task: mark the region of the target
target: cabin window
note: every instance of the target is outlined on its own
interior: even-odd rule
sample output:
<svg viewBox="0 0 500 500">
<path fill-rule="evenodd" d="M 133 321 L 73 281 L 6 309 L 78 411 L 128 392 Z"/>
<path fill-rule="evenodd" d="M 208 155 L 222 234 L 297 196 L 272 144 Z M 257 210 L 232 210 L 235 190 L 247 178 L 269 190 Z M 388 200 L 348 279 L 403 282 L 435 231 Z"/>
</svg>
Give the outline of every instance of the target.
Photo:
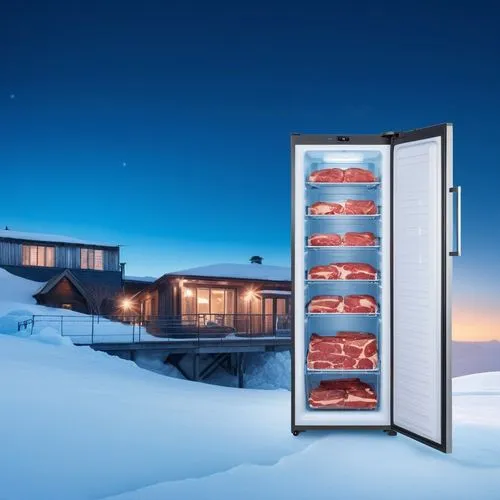
<svg viewBox="0 0 500 500">
<path fill-rule="evenodd" d="M 80 264 L 81 269 L 103 270 L 103 250 L 92 249 L 82 248 L 81 251 L 81 266 Z"/>
<path fill-rule="evenodd" d="M 216 316 L 222 315 L 233 315 L 235 312 L 235 298 L 236 294 L 234 289 L 196 287 L 190 287 L 184 286 L 182 296 L 182 315 L 206 315 L 207 319 L 213 321 Z"/>
<path fill-rule="evenodd" d="M 27 245 L 22 245 L 22 261 L 24 266 L 55 267 L 55 248 L 47 246 Z"/>
<path fill-rule="evenodd" d="M 63 309 L 72 310 L 73 308 L 72 304 L 67 303 L 63 303 L 62 305 L 61 303 L 61 306 Z"/>
</svg>

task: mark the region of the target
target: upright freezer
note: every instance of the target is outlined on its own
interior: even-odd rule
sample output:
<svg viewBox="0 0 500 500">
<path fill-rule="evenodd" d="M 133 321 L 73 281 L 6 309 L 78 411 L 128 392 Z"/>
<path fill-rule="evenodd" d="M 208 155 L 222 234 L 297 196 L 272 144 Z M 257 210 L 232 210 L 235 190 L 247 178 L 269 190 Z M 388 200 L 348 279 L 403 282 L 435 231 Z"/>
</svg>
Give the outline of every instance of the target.
<svg viewBox="0 0 500 500">
<path fill-rule="evenodd" d="M 416 130 L 378 135 L 292 135 L 292 280 L 292 434 L 312 429 L 365 428 L 382 429 L 392 436 L 399 432 L 444 452 L 451 452 L 451 331 L 450 322 L 452 258 L 461 254 L 460 215 L 460 187 L 452 187 L 452 125 L 444 124 Z"/>
</svg>

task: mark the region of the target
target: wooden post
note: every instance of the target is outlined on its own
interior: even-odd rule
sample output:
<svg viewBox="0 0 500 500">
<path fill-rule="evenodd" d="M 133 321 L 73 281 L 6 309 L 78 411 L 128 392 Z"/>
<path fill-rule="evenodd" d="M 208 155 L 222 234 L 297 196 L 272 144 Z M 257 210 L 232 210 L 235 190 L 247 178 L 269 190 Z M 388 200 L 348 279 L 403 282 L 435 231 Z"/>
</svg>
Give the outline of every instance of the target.
<svg viewBox="0 0 500 500">
<path fill-rule="evenodd" d="M 199 379 L 199 355 L 198 353 L 194 353 L 193 356 L 193 379 L 191 380 L 198 381 Z"/>
<path fill-rule="evenodd" d="M 237 356 L 237 367 L 238 385 L 239 389 L 244 387 L 244 353 L 242 353 L 238 352 L 236 356 Z"/>
</svg>

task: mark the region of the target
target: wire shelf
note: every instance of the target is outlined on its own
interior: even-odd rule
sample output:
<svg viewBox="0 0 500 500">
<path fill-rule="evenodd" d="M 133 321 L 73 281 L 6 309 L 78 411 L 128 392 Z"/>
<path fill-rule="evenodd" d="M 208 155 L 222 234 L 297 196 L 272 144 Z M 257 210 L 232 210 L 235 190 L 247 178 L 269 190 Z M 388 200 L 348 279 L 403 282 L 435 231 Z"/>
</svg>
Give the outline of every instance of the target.
<svg viewBox="0 0 500 500">
<path fill-rule="evenodd" d="M 334 284 L 341 283 L 357 283 L 376 284 L 380 283 L 380 279 L 372 280 L 357 280 L 351 279 L 353 280 L 331 279 L 320 279 L 316 280 L 312 279 L 306 279 L 305 282 L 307 284 L 329 284 L 336 283 Z"/>
<path fill-rule="evenodd" d="M 376 249 L 376 250 L 380 249 L 380 245 L 364 246 L 348 246 L 344 245 L 330 246 L 320 246 L 306 245 L 305 249 L 312 250 L 322 250 L 329 251 L 334 250 L 347 252 L 351 250 L 361 251 L 370 250 Z"/>
<path fill-rule="evenodd" d="M 381 182 L 377 181 L 375 182 L 354 182 L 346 183 L 348 182 L 338 183 L 314 182 L 306 182 L 306 186 L 316 189 L 324 187 L 356 187 L 372 189 L 379 187 Z"/>
<path fill-rule="evenodd" d="M 306 219 L 313 219 L 346 221 L 359 220 L 377 220 L 380 216 L 379 212 L 378 214 L 362 215 L 348 215 L 344 214 L 328 215 L 306 214 Z"/>
<path fill-rule="evenodd" d="M 376 318 L 380 316 L 380 312 L 372 313 L 347 313 L 343 312 L 339 313 L 313 313 L 307 312 L 306 317 L 316 318 L 319 317 L 326 317 L 324 318 L 333 317 L 359 317 Z"/>
<path fill-rule="evenodd" d="M 306 362 L 305 367 L 306 373 L 317 374 L 326 374 L 324 375 L 333 374 L 350 374 L 354 375 L 359 374 L 359 375 L 366 374 L 373 374 L 380 375 L 380 369 L 379 367 L 372 369 L 314 369 L 308 368 Z"/>
</svg>

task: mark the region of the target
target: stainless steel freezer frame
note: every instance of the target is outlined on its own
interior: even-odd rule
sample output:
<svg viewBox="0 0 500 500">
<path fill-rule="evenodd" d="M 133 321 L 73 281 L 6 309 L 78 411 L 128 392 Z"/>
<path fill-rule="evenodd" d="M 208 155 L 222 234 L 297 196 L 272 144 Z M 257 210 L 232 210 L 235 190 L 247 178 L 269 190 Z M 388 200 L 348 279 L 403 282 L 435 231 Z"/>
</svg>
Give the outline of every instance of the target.
<svg viewBox="0 0 500 500">
<path fill-rule="evenodd" d="M 451 452 L 451 331 L 450 324 L 451 258 L 461 253 L 460 230 L 460 188 L 452 187 L 452 125 L 446 124 L 408 132 L 357 136 L 341 135 L 292 135 L 292 278 L 293 282 L 292 305 L 292 430 L 294 434 L 309 429 L 356 428 L 375 428 L 400 432 L 445 452 Z M 380 418 L 369 417 L 370 413 L 327 411 L 316 417 L 304 419 L 302 415 L 306 376 L 301 370 L 304 348 L 304 221 L 304 171 L 297 173 L 297 152 L 306 147 L 329 149 L 373 149 L 388 150 L 390 158 L 389 166 L 382 170 L 381 183 L 382 226 L 383 244 L 381 266 L 383 279 L 381 291 L 382 321 L 382 359 L 386 359 L 380 375 L 382 406 L 385 401 L 389 403 L 388 417 L 383 410 Z M 400 365 L 408 357 L 407 340 L 413 335 L 412 340 L 427 350 L 434 372 L 415 363 L 415 374 L 406 376 Z M 425 313 L 433 305 L 422 302 L 411 308 L 403 299 L 410 279 L 416 277 L 415 295 L 421 294 L 431 286 L 435 273 L 439 278 L 436 286 L 435 315 Z M 432 266 L 422 265 L 422 256 L 407 243 L 400 223 L 399 212 L 422 226 L 418 242 L 424 242 L 423 255 L 432 260 Z M 408 392 L 410 384 L 429 384 L 431 378 L 439 388 L 431 395 Z M 429 416 L 408 417 L 418 397 L 426 399 Z M 457 194 L 457 250 L 453 250 L 453 194 Z M 425 277 L 422 281 L 405 259 L 405 255 L 410 256 Z M 414 308 L 422 319 L 418 336 L 409 321 L 415 321 Z M 409 179 L 417 172 L 415 193 Z M 398 227 L 395 249 L 393 242 L 394 224 Z M 396 288 L 397 312 L 392 308 Z M 405 193 L 414 202 L 406 204 Z M 418 208 L 428 203 L 423 212 Z M 387 361 L 387 348 L 389 352 L 390 365 Z M 436 190 L 426 188 L 436 184 Z M 408 227 L 409 242 L 412 235 Z M 432 238 L 440 235 L 440 241 Z"/>
</svg>

